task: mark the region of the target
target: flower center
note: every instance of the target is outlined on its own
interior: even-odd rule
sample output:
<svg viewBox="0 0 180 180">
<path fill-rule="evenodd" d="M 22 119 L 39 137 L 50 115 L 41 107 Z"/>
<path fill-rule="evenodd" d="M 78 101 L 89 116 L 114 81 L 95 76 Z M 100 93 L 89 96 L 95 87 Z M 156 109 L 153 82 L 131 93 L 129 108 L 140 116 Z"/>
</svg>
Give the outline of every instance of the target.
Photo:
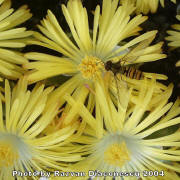
<svg viewBox="0 0 180 180">
<path fill-rule="evenodd" d="M 111 165 L 122 167 L 126 162 L 130 160 L 130 156 L 126 145 L 125 142 L 120 143 L 122 144 L 115 143 L 108 147 L 104 153 L 104 158 L 105 162 L 106 162 Z"/>
<path fill-rule="evenodd" d="M 13 145 L 4 141 L 0 141 L 0 168 L 2 167 L 6 167 L 11 166 L 15 163 L 13 162 L 16 161 L 19 157 L 19 155 L 16 149 L 13 148 L 15 147 L 11 146 Z"/>
<path fill-rule="evenodd" d="M 83 59 L 82 60 L 80 65 L 79 63 L 79 67 L 78 67 L 82 74 L 84 78 L 89 79 L 90 79 L 94 78 L 97 74 L 98 73 L 99 73 L 101 69 L 103 69 L 104 66 L 101 60 L 96 57 L 92 56 L 87 56 Z"/>
</svg>

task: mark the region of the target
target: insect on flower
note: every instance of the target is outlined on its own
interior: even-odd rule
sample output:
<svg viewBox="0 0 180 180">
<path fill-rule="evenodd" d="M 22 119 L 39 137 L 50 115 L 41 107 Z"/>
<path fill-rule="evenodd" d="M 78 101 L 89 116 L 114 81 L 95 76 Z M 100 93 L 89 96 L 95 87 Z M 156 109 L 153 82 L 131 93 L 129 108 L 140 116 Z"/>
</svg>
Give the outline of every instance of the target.
<svg viewBox="0 0 180 180">
<path fill-rule="evenodd" d="M 126 82 L 123 80 L 122 79 L 122 75 L 123 75 L 128 78 L 135 79 L 137 80 L 144 79 L 144 73 L 133 66 L 132 63 L 134 63 L 140 56 L 144 54 L 144 51 L 147 46 L 151 43 L 151 41 L 146 39 L 147 40 L 145 40 L 138 44 L 125 54 L 124 57 L 120 58 L 117 62 L 113 62 L 113 60 L 110 60 L 108 61 L 104 64 L 106 71 L 110 71 L 113 73 L 117 91 L 118 100 L 120 104 L 122 104 L 121 101 L 120 93 L 119 89 L 123 90 L 121 89 L 127 90 L 128 87 Z M 119 79 L 117 75 L 121 75 Z M 136 55 L 132 55 L 135 54 L 136 52 Z"/>
<path fill-rule="evenodd" d="M 144 75 L 141 71 L 135 68 L 131 65 L 129 65 L 136 61 L 139 57 L 139 56 L 143 55 L 144 50 L 140 52 L 142 53 L 133 57 L 134 52 L 141 51 L 139 50 L 144 49 L 151 43 L 147 40 L 146 40 L 136 45 L 136 46 L 126 53 L 124 57 L 120 59 L 116 62 L 115 63 L 111 60 L 107 61 L 105 64 L 105 68 L 107 71 L 111 71 L 114 75 L 115 76 L 119 73 L 124 75 L 132 79 L 136 79 L 138 80 L 143 79 Z"/>
</svg>

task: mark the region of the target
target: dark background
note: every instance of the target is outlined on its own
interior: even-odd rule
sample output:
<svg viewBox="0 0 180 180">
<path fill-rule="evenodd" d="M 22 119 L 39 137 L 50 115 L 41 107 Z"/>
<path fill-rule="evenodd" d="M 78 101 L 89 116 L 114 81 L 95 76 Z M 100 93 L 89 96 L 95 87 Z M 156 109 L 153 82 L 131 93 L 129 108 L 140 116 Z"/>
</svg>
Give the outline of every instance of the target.
<svg viewBox="0 0 180 180">
<path fill-rule="evenodd" d="M 180 48 L 170 51 L 167 45 L 167 43 L 164 39 L 167 35 L 166 31 L 171 29 L 171 25 L 176 23 L 180 23 L 175 17 L 177 12 L 177 6 L 180 5 L 180 0 L 177 0 L 176 5 L 169 0 L 165 0 L 165 8 L 162 8 L 160 4 L 158 10 L 155 14 L 148 14 L 149 18 L 145 23 L 141 25 L 143 27 L 143 31 L 141 33 L 152 30 L 159 30 L 158 34 L 154 42 L 155 43 L 160 41 L 164 41 L 163 52 L 169 56 L 165 59 L 154 62 L 146 63 L 139 68 L 143 71 L 158 73 L 164 74 L 168 76 L 168 80 L 161 83 L 168 84 L 173 81 L 174 87 L 174 91 L 172 96 L 172 100 L 175 100 L 177 96 L 180 96 L 180 68 L 175 67 L 176 62 L 180 59 Z M 67 4 L 67 0 L 13 0 L 12 7 L 16 9 L 22 5 L 27 4 L 33 13 L 33 17 L 28 21 L 24 25 L 29 29 L 38 30 L 36 26 L 46 15 L 48 9 L 52 10 L 58 20 L 65 31 L 69 31 L 68 27 L 63 16 L 61 9 L 61 4 Z M 92 22 L 93 18 L 91 11 L 94 10 L 97 4 L 101 4 L 103 2 L 100 0 L 83 0 L 83 5 L 87 8 L 89 15 L 89 22 Z M 35 47 L 31 46 L 33 47 L 28 47 L 23 50 L 26 52 L 32 50 L 36 50 L 44 52 L 49 50 L 39 47 Z M 52 53 L 56 52 L 49 52 Z"/>
</svg>

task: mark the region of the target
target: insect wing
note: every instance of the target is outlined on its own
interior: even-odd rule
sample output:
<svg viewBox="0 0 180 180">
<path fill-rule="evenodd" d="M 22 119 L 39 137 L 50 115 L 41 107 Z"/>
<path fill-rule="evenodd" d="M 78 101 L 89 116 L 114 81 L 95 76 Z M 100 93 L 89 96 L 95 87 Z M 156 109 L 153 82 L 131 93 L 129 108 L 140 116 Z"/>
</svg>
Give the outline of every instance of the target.
<svg viewBox="0 0 180 180">
<path fill-rule="evenodd" d="M 120 61 L 121 65 L 124 66 L 126 64 L 131 64 L 136 61 L 139 57 L 139 56 L 143 55 L 146 47 L 148 47 L 151 42 L 151 41 L 146 39 L 146 40 L 143 41 L 139 43 L 126 54 Z M 136 52 L 140 51 L 139 54 Z M 135 53 L 137 55 L 132 55 Z"/>
<path fill-rule="evenodd" d="M 120 107 L 123 111 L 126 110 L 127 106 L 127 95 L 128 87 L 127 83 L 123 80 L 122 79 L 120 74 L 118 75 L 120 76 L 119 79 L 117 75 L 114 76 L 114 77 L 116 85 L 117 93 L 118 105 L 119 109 Z"/>
</svg>

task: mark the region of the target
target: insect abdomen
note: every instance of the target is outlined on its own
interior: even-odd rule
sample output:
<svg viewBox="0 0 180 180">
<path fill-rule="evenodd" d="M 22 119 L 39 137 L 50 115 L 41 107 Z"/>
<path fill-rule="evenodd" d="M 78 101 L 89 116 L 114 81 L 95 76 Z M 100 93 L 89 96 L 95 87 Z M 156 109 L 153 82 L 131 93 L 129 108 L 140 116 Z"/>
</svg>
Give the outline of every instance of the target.
<svg viewBox="0 0 180 180">
<path fill-rule="evenodd" d="M 130 67 L 126 67 L 126 68 L 123 73 L 126 77 L 128 77 L 132 79 L 137 79 L 138 80 L 143 79 L 144 75 L 143 77 L 143 72 L 136 69 L 137 68 Z"/>
</svg>

